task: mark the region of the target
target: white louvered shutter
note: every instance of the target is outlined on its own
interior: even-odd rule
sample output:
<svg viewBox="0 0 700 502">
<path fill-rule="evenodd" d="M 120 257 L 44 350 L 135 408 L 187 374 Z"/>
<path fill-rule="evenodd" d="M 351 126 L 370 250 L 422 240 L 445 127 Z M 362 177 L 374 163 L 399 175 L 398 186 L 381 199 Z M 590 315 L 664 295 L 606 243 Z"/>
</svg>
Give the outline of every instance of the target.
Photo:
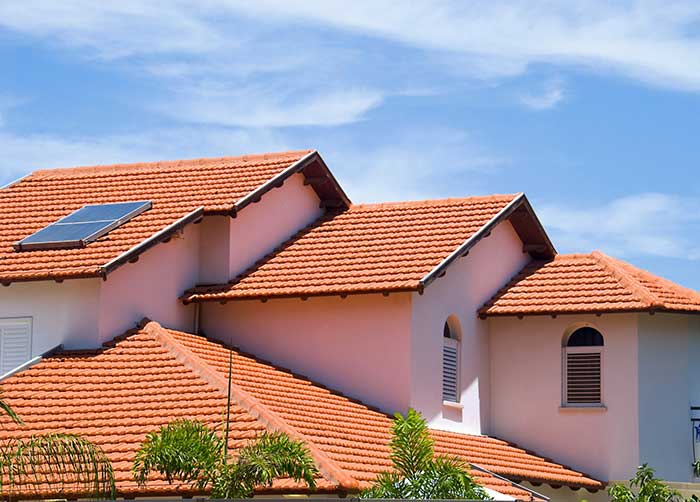
<svg viewBox="0 0 700 502">
<path fill-rule="evenodd" d="M 602 363 L 602 350 L 592 347 L 568 347 L 565 354 L 566 374 L 566 405 L 598 405 L 602 403 L 601 381 Z"/>
<path fill-rule="evenodd" d="M 0 319 L 0 375 L 4 374 L 18 367 L 31 359 L 31 337 L 32 327 L 31 318 L 12 318 L 10 319 Z"/>
<path fill-rule="evenodd" d="M 459 341 L 449 338 L 443 338 L 443 362 L 442 360 L 443 373 L 442 377 L 443 401 L 459 402 Z"/>
</svg>

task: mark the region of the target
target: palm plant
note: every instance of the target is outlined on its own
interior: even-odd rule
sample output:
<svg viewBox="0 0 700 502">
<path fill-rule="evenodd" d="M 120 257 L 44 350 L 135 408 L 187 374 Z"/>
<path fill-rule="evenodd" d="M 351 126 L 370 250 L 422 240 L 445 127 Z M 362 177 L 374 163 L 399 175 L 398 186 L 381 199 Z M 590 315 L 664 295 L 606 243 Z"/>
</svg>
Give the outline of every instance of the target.
<svg viewBox="0 0 700 502">
<path fill-rule="evenodd" d="M 275 479 L 286 477 L 299 482 L 303 480 L 311 490 L 315 489 L 315 477 L 318 473 L 308 449 L 302 442 L 290 439 L 285 433 L 266 433 L 239 449 L 235 457 L 228 456 L 225 439 L 220 437 L 202 422 L 183 419 L 171 423 L 148 435 L 137 452 L 132 470 L 135 480 L 143 486 L 152 472 L 158 472 L 170 483 L 176 480 L 189 485 L 198 492 L 210 488 L 212 497 L 221 499 L 244 498 L 252 496 L 254 489 L 259 486 L 271 486 Z"/>
<path fill-rule="evenodd" d="M 0 443 L 0 497 L 11 499 L 14 492 L 29 493 L 36 491 L 51 495 L 67 493 L 95 498 L 114 498 L 116 494 L 113 469 L 110 462 L 101 448 L 88 440 L 73 434 L 46 434 L 31 436 L 25 439 L 17 438 Z M 21 418 L 14 412 L 7 402 L 0 398 L 0 409 L 19 425 L 23 425 Z"/>
<path fill-rule="evenodd" d="M 392 438 L 390 442 L 390 456 L 393 466 L 392 470 L 378 475 L 373 486 L 361 493 L 361 498 L 410 499 L 477 499 L 486 500 L 490 498 L 482 487 L 477 484 L 467 471 L 468 467 L 461 459 L 453 456 L 434 456 L 433 442 L 429 435 L 426 423 L 421 414 L 410 408 L 405 417 L 397 413 L 392 426 Z"/>
<path fill-rule="evenodd" d="M 608 492 L 613 502 L 682 502 L 685 500 L 681 494 L 670 487 L 660 479 L 656 478 L 654 469 L 645 464 L 639 467 L 634 476 L 629 483 L 629 487 L 622 484 L 615 484 L 609 488 Z M 698 499 L 694 496 L 688 501 L 694 501 Z"/>
</svg>

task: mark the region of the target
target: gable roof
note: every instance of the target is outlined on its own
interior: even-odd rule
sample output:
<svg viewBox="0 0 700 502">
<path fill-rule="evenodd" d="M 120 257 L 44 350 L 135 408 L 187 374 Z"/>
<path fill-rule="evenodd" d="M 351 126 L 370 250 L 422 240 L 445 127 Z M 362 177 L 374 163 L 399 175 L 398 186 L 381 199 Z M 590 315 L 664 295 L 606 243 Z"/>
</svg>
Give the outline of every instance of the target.
<svg viewBox="0 0 700 502">
<path fill-rule="evenodd" d="M 230 348 L 203 337 L 165 329 L 153 321 L 111 342 L 101 350 L 57 353 L 2 382 L 4 397 L 25 421 L 26 427 L 17 426 L 6 417 L 0 417 L 0 439 L 50 432 L 66 432 L 82 434 L 102 447 L 113 464 L 120 496 L 191 495 L 185 487 L 173 487 L 157 476 L 143 488 L 137 486 L 131 477 L 130 470 L 136 449 L 147 433 L 177 418 L 194 418 L 220 430 L 225 403 Z M 231 444 L 233 450 L 265 430 L 281 430 L 307 443 L 322 474 L 317 487 L 322 493 L 352 492 L 366 486 L 377 474 L 389 468 L 388 448 L 390 417 L 306 379 L 233 349 Z M 437 452 L 455 454 L 480 467 L 471 473 L 486 487 L 519 499 L 529 500 L 532 494 L 486 471 L 491 471 L 510 478 L 596 490 L 602 488 L 602 483 L 498 439 L 432 430 Z M 299 492 L 302 488 L 290 480 L 279 480 L 272 488 L 272 492 Z M 42 496 L 54 496 L 60 494 L 43 486 Z M 31 496 L 37 492 L 23 492 L 14 496 Z"/>
<path fill-rule="evenodd" d="M 700 313 L 700 294 L 617 259 L 597 251 L 587 254 L 574 254 L 558 255 L 552 260 L 531 262 L 488 302 L 480 310 L 480 316 L 547 314 L 627 312 L 669 312 Z"/>
<path fill-rule="evenodd" d="M 287 177 L 302 171 L 324 202 L 345 207 L 350 203 L 316 151 L 307 150 L 246 156 L 43 170 L 35 172 L 0 190 L 0 282 L 6 284 L 17 281 L 77 278 L 103 276 L 121 264 L 172 235 L 175 231 L 205 215 L 224 214 L 233 215 L 275 186 L 280 186 Z M 42 250 L 18 252 L 12 246 L 18 241 L 86 204 L 132 201 L 151 200 L 152 208 L 83 248 Z"/>
<path fill-rule="evenodd" d="M 420 291 L 443 273 L 454 260 L 467 254 L 474 245 L 489 234 L 501 221 L 509 220 L 525 244 L 526 250 L 540 257 L 553 256 L 554 249 L 523 194 L 407 202 L 353 205 L 347 210 L 330 212 L 300 232 L 227 285 L 195 287 L 184 295 L 185 302 L 238 300 L 251 298 L 298 297 L 321 295 L 339 295 L 381 292 Z"/>
</svg>

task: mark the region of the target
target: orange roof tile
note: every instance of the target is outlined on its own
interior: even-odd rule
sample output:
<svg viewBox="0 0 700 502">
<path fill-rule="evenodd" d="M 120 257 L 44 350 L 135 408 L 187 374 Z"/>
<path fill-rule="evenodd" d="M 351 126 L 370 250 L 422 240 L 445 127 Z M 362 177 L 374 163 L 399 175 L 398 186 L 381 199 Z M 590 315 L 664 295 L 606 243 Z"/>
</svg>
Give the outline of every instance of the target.
<svg viewBox="0 0 700 502">
<path fill-rule="evenodd" d="M 5 380 L 2 385 L 5 397 L 26 423 L 25 427 L 16 426 L 6 417 L 0 417 L 0 439 L 49 432 L 66 432 L 82 434 L 102 447 L 114 465 L 119 495 L 163 495 L 188 492 L 185 487 L 170 487 L 161 479 L 155 478 L 143 490 L 132 481 L 130 470 L 135 451 L 147 433 L 177 418 L 196 418 L 220 430 L 226 399 L 229 349 L 222 344 L 199 336 L 163 329 L 156 323 L 151 322 L 117 339 L 101 350 L 58 353 Z M 264 430 L 281 430 L 306 442 L 320 469 L 319 490 L 327 492 L 353 491 L 368 485 L 377 473 L 389 469 L 388 447 L 390 420 L 388 416 L 303 378 L 234 350 L 231 428 L 231 446 L 235 449 Z M 483 468 L 510 478 L 600 490 L 601 483 L 500 440 L 488 437 L 433 431 L 437 452 L 456 454 Z M 482 485 L 519 499 L 530 499 L 530 494 L 509 482 L 474 468 L 473 475 Z M 271 491 L 293 492 L 301 489 L 290 480 L 280 480 Z M 44 490 L 43 495 L 59 495 Z M 17 495 L 32 495 L 28 490 Z"/>
<path fill-rule="evenodd" d="M 590 254 L 557 255 L 552 261 L 532 261 L 480 310 L 481 316 L 508 315 L 618 312 L 653 311 L 700 313 L 700 294 L 624 262 L 597 251 Z"/>
<path fill-rule="evenodd" d="M 463 253 L 469 249 L 461 249 L 470 239 L 480 237 L 503 217 L 510 215 L 507 210 L 524 209 L 525 197 L 520 195 L 501 195 L 412 202 L 354 205 L 347 210 L 328 213 L 302 231 L 229 284 L 194 288 L 185 295 L 185 301 L 201 301 L 397 291 L 412 291 L 421 290 L 430 274 L 453 257 L 455 253 Z"/>
<path fill-rule="evenodd" d="M 248 156 L 45 170 L 37 171 L 0 191 L 0 282 L 102 276 L 106 264 L 183 218 L 202 207 L 205 214 L 230 214 L 255 195 L 273 178 L 281 175 L 289 167 L 312 152 L 308 150 Z M 152 200 L 152 208 L 84 248 L 17 252 L 12 248 L 14 243 L 86 204 L 129 201 Z"/>
</svg>

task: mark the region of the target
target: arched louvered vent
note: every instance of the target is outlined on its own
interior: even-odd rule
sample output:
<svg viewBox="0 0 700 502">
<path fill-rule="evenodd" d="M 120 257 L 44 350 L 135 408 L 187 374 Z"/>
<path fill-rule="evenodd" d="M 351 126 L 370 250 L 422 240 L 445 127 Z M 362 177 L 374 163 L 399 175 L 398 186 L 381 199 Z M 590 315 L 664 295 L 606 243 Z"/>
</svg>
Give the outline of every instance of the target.
<svg viewBox="0 0 700 502">
<path fill-rule="evenodd" d="M 449 324 L 445 323 L 443 340 L 442 381 L 442 389 L 443 401 L 455 402 L 459 402 L 459 342 L 452 333 Z"/>
<path fill-rule="evenodd" d="M 570 406 L 589 406 L 602 404 L 602 367 L 603 337 L 597 330 L 589 327 L 577 329 L 568 339 L 564 351 L 564 368 L 565 380 L 564 403 Z"/>
</svg>

